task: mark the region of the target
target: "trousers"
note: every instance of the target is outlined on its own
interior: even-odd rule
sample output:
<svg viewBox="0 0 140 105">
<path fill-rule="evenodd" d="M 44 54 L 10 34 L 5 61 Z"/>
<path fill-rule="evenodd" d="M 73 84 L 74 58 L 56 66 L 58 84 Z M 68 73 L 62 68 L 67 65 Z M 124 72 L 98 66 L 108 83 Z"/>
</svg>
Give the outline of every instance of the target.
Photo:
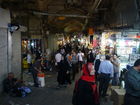
<svg viewBox="0 0 140 105">
<path fill-rule="evenodd" d="M 110 75 L 108 74 L 101 73 L 99 77 L 99 92 L 100 96 L 106 96 L 107 90 L 109 85 L 110 79 Z"/>
</svg>

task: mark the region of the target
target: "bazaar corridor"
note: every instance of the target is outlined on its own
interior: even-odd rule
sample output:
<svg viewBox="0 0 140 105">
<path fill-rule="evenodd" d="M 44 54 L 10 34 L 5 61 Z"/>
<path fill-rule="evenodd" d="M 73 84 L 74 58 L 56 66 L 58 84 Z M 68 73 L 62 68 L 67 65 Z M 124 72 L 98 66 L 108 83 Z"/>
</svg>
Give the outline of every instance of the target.
<svg viewBox="0 0 140 105">
<path fill-rule="evenodd" d="M 140 105 L 140 0 L 0 0 L 0 105 Z"/>
</svg>

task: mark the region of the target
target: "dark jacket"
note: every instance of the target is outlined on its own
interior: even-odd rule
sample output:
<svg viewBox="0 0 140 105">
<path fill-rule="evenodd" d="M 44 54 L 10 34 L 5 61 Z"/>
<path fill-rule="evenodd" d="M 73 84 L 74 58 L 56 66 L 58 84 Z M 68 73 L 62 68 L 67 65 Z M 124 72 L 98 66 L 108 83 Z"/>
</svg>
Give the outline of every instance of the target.
<svg viewBox="0 0 140 105">
<path fill-rule="evenodd" d="M 98 73 L 99 67 L 101 62 L 100 59 L 97 59 L 95 62 L 95 69 L 97 75 Z"/>
<path fill-rule="evenodd" d="M 72 102 L 73 105 L 96 105 L 94 101 L 94 94 L 93 90 L 91 86 L 92 83 L 88 82 L 85 81 L 80 79 L 77 83 L 74 90 Z"/>
<path fill-rule="evenodd" d="M 18 81 L 16 80 L 18 79 L 14 78 L 10 80 L 7 78 L 3 81 L 3 88 L 4 92 L 8 93 L 12 91 L 16 88 L 18 87 L 16 83 Z"/>
</svg>

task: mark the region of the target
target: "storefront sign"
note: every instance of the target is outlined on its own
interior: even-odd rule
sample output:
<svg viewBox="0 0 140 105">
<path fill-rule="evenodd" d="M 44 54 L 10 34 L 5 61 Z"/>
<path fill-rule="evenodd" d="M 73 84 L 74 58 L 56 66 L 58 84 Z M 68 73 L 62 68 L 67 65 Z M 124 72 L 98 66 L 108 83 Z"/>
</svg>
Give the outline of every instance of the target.
<svg viewBox="0 0 140 105">
<path fill-rule="evenodd" d="M 136 38 L 140 38 L 140 34 L 136 36 Z"/>
</svg>

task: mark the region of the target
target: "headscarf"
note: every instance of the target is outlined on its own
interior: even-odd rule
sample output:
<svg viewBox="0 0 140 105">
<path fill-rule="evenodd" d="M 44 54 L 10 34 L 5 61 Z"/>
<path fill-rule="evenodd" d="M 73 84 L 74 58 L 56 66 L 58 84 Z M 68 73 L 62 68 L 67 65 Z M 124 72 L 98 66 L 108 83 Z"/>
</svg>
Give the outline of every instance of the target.
<svg viewBox="0 0 140 105">
<path fill-rule="evenodd" d="M 90 75 L 90 73 L 92 69 L 93 64 L 91 63 L 86 63 L 88 64 L 84 64 L 83 69 L 82 67 L 83 75 L 82 74 L 81 79 L 86 81 L 89 82 L 95 82 L 95 75 Z"/>
</svg>

